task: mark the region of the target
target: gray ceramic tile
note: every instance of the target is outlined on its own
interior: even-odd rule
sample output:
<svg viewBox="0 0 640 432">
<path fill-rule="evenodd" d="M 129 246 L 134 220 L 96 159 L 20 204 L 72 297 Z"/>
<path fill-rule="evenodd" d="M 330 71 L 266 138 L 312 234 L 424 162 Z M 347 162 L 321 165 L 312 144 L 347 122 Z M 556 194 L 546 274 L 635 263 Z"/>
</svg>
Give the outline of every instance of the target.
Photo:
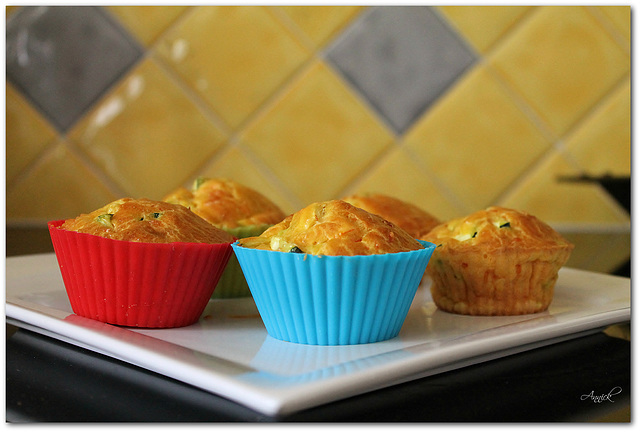
<svg viewBox="0 0 640 432">
<path fill-rule="evenodd" d="M 436 14 L 429 6 L 383 6 L 374 8 L 353 24 L 327 51 L 327 58 L 343 75 L 349 82 L 361 92 L 398 133 L 405 131 L 417 117 L 447 89 L 465 69 L 475 62 L 475 55 Z"/>
<path fill-rule="evenodd" d="M 6 67 L 7 79 L 23 92 L 61 131 L 67 130 L 99 96 L 139 58 L 142 53 L 141 47 L 99 7 L 79 6 L 39 6 L 29 7 L 25 6 L 8 18 L 6 33 Z"/>
</svg>

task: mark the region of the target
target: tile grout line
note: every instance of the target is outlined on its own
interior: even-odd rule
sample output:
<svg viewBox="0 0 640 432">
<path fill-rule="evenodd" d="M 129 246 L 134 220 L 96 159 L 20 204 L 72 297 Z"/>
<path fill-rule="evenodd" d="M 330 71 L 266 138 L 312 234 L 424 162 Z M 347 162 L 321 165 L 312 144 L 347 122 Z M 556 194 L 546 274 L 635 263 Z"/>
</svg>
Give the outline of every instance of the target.
<svg viewBox="0 0 640 432">
<path fill-rule="evenodd" d="M 357 14 L 348 25 L 343 28 L 339 34 L 334 35 L 333 39 L 325 44 L 322 50 L 318 51 L 318 56 L 332 73 L 356 100 L 360 102 L 373 117 L 380 122 L 383 127 L 398 141 L 401 137 L 401 132 L 396 130 L 391 122 L 358 88 L 329 57 L 329 53 L 333 48 L 341 43 L 348 35 L 350 29 L 366 19 L 367 15 L 373 14 L 377 7 L 371 6 Z"/>
<path fill-rule="evenodd" d="M 69 137 L 69 134 L 88 113 L 108 96 L 114 88 L 118 86 L 140 63 L 146 55 L 146 49 L 128 29 L 106 8 L 100 7 L 97 11 L 106 19 L 125 33 L 130 42 L 139 49 L 140 55 L 131 64 L 97 95 L 95 99 L 83 109 L 82 113 L 64 130 L 60 130 L 54 122 L 50 120 L 48 116 L 43 114 L 43 110 L 37 108 L 38 104 L 25 97 L 21 91 L 21 96 L 33 107 L 54 131 L 56 136 L 34 159 L 6 188 L 12 188 L 19 182 L 31 176 L 37 167 L 44 163 L 48 155 L 52 154 L 58 144 L 64 146 L 70 153 L 74 155 L 79 163 L 96 177 L 108 191 L 117 196 L 114 192 L 123 190 L 117 184 L 100 166 L 95 164 L 88 155 L 85 155 Z"/>
<path fill-rule="evenodd" d="M 291 190 L 287 187 L 274 171 L 268 166 L 249 148 L 240 140 L 237 145 L 238 150 L 242 152 L 243 156 L 250 160 L 260 171 L 263 176 L 269 180 L 271 186 L 278 190 L 281 195 L 289 201 L 296 210 L 304 207 L 310 203 L 306 203 Z"/>
<path fill-rule="evenodd" d="M 200 167 L 205 167 L 213 165 L 221 156 L 221 154 L 233 148 L 237 148 L 245 156 L 250 155 L 250 160 L 264 173 L 271 173 L 270 168 L 248 148 L 242 144 L 243 139 L 242 137 L 246 132 L 258 120 L 274 106 L 285 95 L 289 93 L 289 89 L 297 83 L 310 69 L 315 64 L 316 60 L 312 55 L 307 59 L 287 77 L 283 81 L 281 85 L 279 86 L 240 123 L 239 123 L 235 129 L 231 129 L 226 142 L 216 153 L 202 163 Z M 287 197 L 296 196 L 278 178 L 276 182 L 272 184 L 283 196 Z M 275 179 L 278 176 L 267 174 L 267 178 Z M 300 201 L 297 197 L 295 201 Z"/>
<path fill-rule="evenodd" d="M 442 196 L 445 199 L 462 214 L 466 213 L 470 210 L 456 193 L 449 187 L 437 176 L 431 171 L 427 165 L 423 163 L 421 159 L 414 151 L 404 145 L 402 149 L 409 157 L 410 161 L 426 175 Z"/>
<path fill-rule="evenodd" d="M 82 150 L 82 149 L 74 140 L 67 138 L 64 144 L 68 151 L 75 156 L 78 161 L 99 180 L 104 187 L 116 197 L 125 197 L 129 195 L 126 190 L 121 187 L 116 181 L 112 179 L 110 175 L 97 164 L 95 162 L 92 157 Z"/>
<path fill-rule="evenodd" d="M 162 70 L 166 77 L 181 90 L 181 94 L 183 94 L 215 127 L 226 136 L 229 137 L 235 133 L 232 127 L 225 122 L 217 111 L 207 103 L 207 101 L 196 92 L 182 77 L 177 71 L 168 64 L 156 52 L 150 52 L 147 59 L 151 62 L 161 70 Z"/>
<path fill-rule="evenodd" d="M 369 113 L 374 115 L 378 112 L 370 107 L 368 101 L 363 101 L 360 94 L 342 80 L 340 75 L 334 69 L 325 54 L 329 47 L 342 37 L 355 22 L 360 19 L 363 14 L 367 13 L 370 9 L 358 13 L 354 18 L 335 35 L 316 48 L 311 39 L 304 35 L 303 43 L 311 53 L 310 57 L 265 100 L 243 123 L 242 131 L 237 134 L 240 135 L 251 127 L 253 123 L 272 108 L 285 94 L 289 94 L 292 87 L 301 80 L 304 75 L 317 65 L 323 64 L 332 75 L 339 80 L 350 94 L 360 101 Z M 299 205 L 305 205 L 298 196 L 286 187 L 273 171 L 267 166 L 248 148 L 238 138 L 239 146 L 245 149 L 244 154 L 250 155 L 253 163 L 262 168 L 263 172 L 275 181 L 283 195 Z M 283 11 L 278 10 L 277 12 L 271 12 L 283 20 L 282 16 L 286 16 L 286 27 L 295 26 L 295 33 L 305 34 Z M 397 140 L 396 132 L 386 125 L 391 135 Z"/>
<path fill-rule="evenodd" d="M 584 6 L 589 13 L 598 23 L 614 40 L 616 44 L 620 46 L 625 52 L 630 53 L 631 48 L 631 44 L 622 34 L 615 26 L 611 21 L 602 11 L 591 5 Z"/>
<path fill-rule="evenodd" d="M 523 187 L 523 186 L 535 173 L 539 172 L 542 166 L 553 158 L 556 157 L 562 157 L 562 154 L 552 145 L 548 150 L 544 152 L 537 158 L 530 163 L 527 168 L 523 169 L 517 177 L 501 192 L 497 195 L 494 201 L 497 205 L 502 205 L 519 190 Z"/>
<path fill-rule="evenodd" d="M 397 133 L 393 127 L 389 126 L 396 136 L 395 147 L 409 155 L 412 162 L 417 168 L 426 173 L 432 184 L 439 190 L 443 197 L 449 201 L 455 207 L 464 211 L 468 210 L 452 190 L 442 183 L 437 177 L 432 174 L 428 168 L 421 163 L 420 159 L 407 148 L 402 147 L 402 134 Z M 453 27 L 437 8 L 432 8 L 435 16 L 447 26 L 456 37 L 464 43 L 470 51 L 475 54 L 476 62 L 458 77 L 457 81 L 464 79 L 464 75 L 467 74 L 476 67 L 484 65 L 486 62 L 482 53 L 475 49 L 457 29 Z M 362 182 L 367 173 L 363 173 L 350 184 L 344 190 L 352 189 L 357 187 L 358 182 Z M 432 106 L 440 101 L 455 87 L 455 82 L 431 104 Z M 381 163 L 389 152 L 386 152 L 369 165 L 374 166 Z M 412 125 L 428 114 L 429 108 L 428 106 L 424 112 L 413 121 Z M 371 109 L 380 116 L 376 108 Z M 409 126 L 404 133 L 410 130 L 412 126 Z M 385 121 L 384 116 L 381 120 Z M 527 12 L 529 15 L 532 11 Z"/>
<path fill-rule="evenodd" d="M 268 13 L 272 15 L 281 26 L 297 41 L 307 49 L 312 52 L 317 52 L 317 49 L 312 39 L 290 18 L 288 14 L 281 9 L 278 5 L 273 6 L 265 6 Z"/>
<path fill-rule="evenodd" d="M 240 137 L 246 128 L 246 124 L 250 124 L 252 113 L 235 128 L 226 124 L 221 115 L 203 99 L 200 94 L 189 86 L 183 79 L 178 72 L 155 53 L 163 38 L 190 16 L 196 13 L 199 6 L 194 6 L 184 13 L 177 19 L 160 35 L 155 40 L 150 50 L 154 51 L 154 60 L 184 92 L 187 97 L 226 135 L 226 139 L 218 149 L 209 157 L 203 160 L 199 165 L 187 178 L 185 182 L 192 181 L 202 172 L 206 171 L 208 167 L 212 166 L 231 150 L 236 149 L 251 161 L 261 172 L 264 176 L 270 179 L 270 184 L 291 201 L 294 196 L 271 171 L 248 149 L 242 143 Z M 267 103 L 269 96 L 263 103 Z"/>
<path fill-rule="evenodd" d="M 265 100 L 240 123 L 235 128 L 227 125 L 222 118 L 218 119 L 218 114 L 196 91 L 186 84 L 180 75 L 169 65 L 165 61 L 154 54 L 155 61 L 163 66 L 163 70 L 170 74 L 173 80 L 178 82 L 181 88 L 186 91 L 190 100 L 197 104 L 209 117 L 214 116 L 215 121 L 224 123 L 223 130 L 227 136 L 226 142 L 210 157 L 203 161 L 198 169 L 203 170 L 212 165 L 233 148 L 238 149 L 245 157 L 249 158 L 265 177 L 269 178 L 276 189 L 291 202 L 297 202 L 301 200 L 291 192 L 273 172 L 242 143 L 242 136 L 251 126 L 257 120 L 281 99 L 282 95 L 288 94 L 290 89 L 316 62 L 317 51 L 304 42 L 303 48 L 310 53 L 309 57 L 304 61 L 288 76 L 284 78 L 282 82 Z M 279 17 L 274 17 L 280 25 L 285 26 Z M 189 176 L 192 178 L 198 175 L 196 171 Z M 180 18 L 185 19 L 186 12 Z M 270 14 L 275 15 L 271 10 Z M 285 28 L 286 31 L 292 32 Z"/>
<path fill-rule="evenodd" d="M 618 91 L 628 84 L 627 83 L 631 79 L 629 71 L 627 72 L 606 91 L 603 94 L 585 113 L 572 124 L 558 141 L 558 148 L 563 151 L 567 151 L 564 142 L 574 134 L 578 132 L 584 125 L 589 123 L 593 116 L 597 114 L 615 95 Z"/>
<path fill-rule="evenodd" d="M 336 193 L 335 199 L 339 199 L 347 195 L 353 194 L 360 184 L 367 178 L 368 174 L 372 173 L 375 168 L 384 162 L 392 152 L 400 150 L 395 139 L 387 145 L 379 152 L 378 156 L 375 157 L 351 178 L 353 179 L 349 181 Z"/>
<path fill-rule="evenodd" d="M 193 103 L 197 100 L 200 105 L 196 104 L 199 108 L 201 106 L 206 108 L 205 112 L 213 116 L 226 127 L 230 131 L 227 135 L 227 140 L 214 153 L 211 157 L 202 160 L 201 166 L 212 165 L 212 161 L 216 161 L 225 153 L 234 148 L 240 149 L 245 156 L 248 154 L 251 160 L 260 169 L 268 171 L 270 174 L 269 178 L 272 180 L 277 177 L 252 151 L 243 144 L 240 138 L 243 133 L 258 119 L 274 105 L 281 98 L 282 94 L 288 93 L 292 87 L 306 71 L 315 64 L 316 60 L 324 61 L 328 68 L 336 75 L 341 77 L 341 73 L 335 71 L 330 62 L 323 54 L 329 45 L 342 36 L 349 27 L 348 25 L 330 42 L 325 44 L 323 50 L 312 49 L 312 55 L 305 61 L 272 92 L 257 109 L 247 116 L 240 124 L 236 130 L 231 129 L 220 119 L 215 117 L 216 111 L 211 108 L 205 100 L 203 100 L 195 90 L 190 88 L 181 78 L 178 73 L 152 52 L 159 44 L 162 38 L 162 34 L 166 34 L 170 29 L 176 26 L 189 15 L 195 13 L 194 10 L 198 8 L 193 6 L 190 10 L 183 13 L 169 26 L 161 34 L 156 37 L 154 41 L 149 47 L 144 49 L 139 59 L 134 62 L 131 67 L 116 80 L 113 85 L 108 87 L 102 95 L 96 99 L 95 103 L 97 103 L 114 88 L 113 87 L 130 75 L 130 73 L 138 64 L 146 59 L 153 61 L 166 72 L 172 74 L 172 81 L 178 81 L 182 87 L 190 90 L 192 94 L 187 96 Z M 53 152 L 57 144 L 64 145 L 66 149 L 73 153 L 91 172 L 95 172 L 94 168 L 89 169 L 92 164 L 90 156 L 86 155 L 74 142 L 66 137 L 66 132 L 62 133 L 54 127 L 57 139 L 52 139 L 45 147 L 27 167 L 31 166 L 31 172 L 34 168 L 33 167 L 46 151 Z M 354 177 L 352 181 L 347 183 L 343 190 L 347 189 L 361 183 L 366 176 L 368 171 L 372 167 L 380 165 L 392 151 L 396 150 L 411 154 L 409 150 L 402 145 L 401 138 L 401 134 L 397 133 L 393 127 L 388 127 L 394 137 L 392 144 L 385 149 Z M 581 124 L 585 122 L 593 111 L 598 109 L 601 105 L 615 90 L 610 90 L 595 104 L 591 108 L 586 115 L 580 117 L 580 119 L 574 123 L 564 135 L 570 135 L 575 129 L 579 129 Z M 564 145 L 561 139 L 551 139 L 552 146 L 545 152 L 531 165 L 539 166 L 542 160 L 546 160 L 545 155 L 558 152 L 566 160 L 566 155 L 564 151 Z M 361 100 L 370 113 L 380 116 L 377 110 L 371 107 L 367 100 L 362 100 L 360 93 L 353 88 L 353 86 L 347 84 L 345 87 L 360 100 Z M 533 168 L 521 172 L 523 173 L 508 187 L 512 187 L 517 182 L 522 182 L 525 176 L 528 178 L 532 173 Z M 626 82 L 628 74 L 622 79 L 611 87 L 616 90 L 621 85 L 621 81 Z M 25 174 L 26 168 L 14 178 L 21 179 Z M 291 192 L 278 180 L 277 185 L 278 188 L 282 187 L 289 192 Z M 598 11 L 593 15 L 601 15 L 596 18 L 602 20 L 602 12 Z M 501 79 L 497 79 L 503 87 L 507 85 Z M 80 118 L 86 115 L 89 109 L 86 109 Z M 479 65 L 486 64 L 486 60 L 482 60 Z M 385 122 L 383 115 L 380 122 Z M 418 162 L 413 158 L 411 158 L 413 163 Z M 428 109 L 421 115 L 418 118 L 427 113 Z M 607 21 L 610 29 L 613 26 Z M 287 15 L 281 11 L 276 13 Z M 350 25 L 357 21 L 356 17 Z M 520 20 L 516 25 L 521 25 Z M 493 50 L 496 44 L 493 44 L 492 49 Z M 555 135 L 551 132 L 547 131 L 551 135 Z M 478 56 L 479 61 L 482 56 Z M 103 180 L 103 185 L 107 185 Z M 95 105 L 93 103 L 89 108 Z M 526 102 L 523 102 L 527 107 Z M 295 195 L 291 193 L 288 195 Z"/>
<path fill-rule="evenodd" d="M 14 189 L 29 178 L 35 172 L 37 168 L 43 165 L 46 160 L 55 150 L 57 146 L 64 142 L 64 137 L 60 135 L 59 131 L 56 131 L 56 135 L 48 141 L 37 155 L 16 175 L 5 183 L 5 193 L 7 194 L 10 190 Z"/>
<path fill-rule="evenodd" d="M 563 143 L 562 137 L 558 136 L 548 127 L 544 121 L 518 92 L 514 90 L 510 84 L 501 75 L 487 60 L 487 68 L 494 76 L 510 97 L 536 127 L 547 139 L 551 144 L 550 148 L 541 155 L 538 159 L 531 164 L 529 169 L 523 170 L 517 178 L 496 198 L 496 202 L 502 202 L 518 190 L 526 180 L 538 170 L 540 165 L 554 156 L 560 156 L 574 168 L 579 171 L 583 171 L 573 158 L 567 158 L 568 153 Z M 568 130 L 563 133 L 563 137 L 570 135 L 575 129 L 579 129 L 583 122 L 587 120 L 591 112 L 597 110 L 606 99 L 615 91 L 614 89 L 622 85 L 626 80 L 627 75 L 611 87 L 612 89 L 604 93 L 603 97 L 593 105 L 589 111 L 578 119 Z M 536 9 L 527 13 L 528 17 L 526 16 L 517 24 L 521 26 L 524 19 L 531 19 L 532 14 L 540 9 Z M 491 57 L 492 53 L 498 49 L 495 43 L 488 52 L 486 57 Z M 619 206 L 615 205 L 617 211 Z"/>
</svg>

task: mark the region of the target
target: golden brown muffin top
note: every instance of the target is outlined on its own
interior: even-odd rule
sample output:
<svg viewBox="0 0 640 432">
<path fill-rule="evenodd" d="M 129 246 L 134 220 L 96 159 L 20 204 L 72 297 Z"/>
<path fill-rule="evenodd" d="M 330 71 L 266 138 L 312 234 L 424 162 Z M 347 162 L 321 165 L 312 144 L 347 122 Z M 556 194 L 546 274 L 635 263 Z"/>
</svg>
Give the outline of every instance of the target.
<svg viewBox="0 0 640 432">
<path fill-rule="evenodd" d="M 572 250 L 573 246 L 551 227 L 536 217 L 527 213 L 502 207 L 493 206 L 464 217 L 454 219 L 439 225 L 420 239 L 434 243 L 436 246 L 443 245 L 451 249 L 476 247 L 488 252 L 495 250 L 515 248 L 522 249 L 533 249 L 555 247 L 568 247 Z"/>
<path fill-rule="evenodd" d="M 268 229 L 260 236 L 241 239 L 240 246 L 284 252 L 295 252 L 316 255 L 348 255 L 369 255 L 402 252 L 421 249 L 422 245 L 405 231 L 380 217 L 340 200 L 333 200 L 324 202 L 314 203 L 289 216 L 281 222 Z"/>
<path fill-rule="evenodd" d="M 390 196 L 379 194 L 356 194 L 343 198 L 343 200 L 355 206 L 382 217 L 408 232 L 412 236 L 417 239 L 428 233 L 433 228 L 441 223 L 441 221 L 429 213 L 423 210 L 415 205 Z"/>
<path fill-rule="evenodd" d="M 286 216 L 279 207 L 257 191 L 233 181 L 226 179 L 199 178 L 195 181 L 191 191 L 184 188 L 180 188 L 163 198 L 164 201 L 185 206 L 215 226 L 226 229 L 255 225 L 273 225 L 283 220 Z"/>
<path fill-rule="evenodd" d="M 146 199 L 122 198 L 88 214 L 82 214 L 75 218 L 67 220 L 59 227 L 66 230 L 80 232 L 113 239 L 133 242 L 158 243 L 187 242 L 192 243 L 228 243 L 236 240 L 233 236 L 209 223 L 185 207 L 180 205 Z"/>
</svg>

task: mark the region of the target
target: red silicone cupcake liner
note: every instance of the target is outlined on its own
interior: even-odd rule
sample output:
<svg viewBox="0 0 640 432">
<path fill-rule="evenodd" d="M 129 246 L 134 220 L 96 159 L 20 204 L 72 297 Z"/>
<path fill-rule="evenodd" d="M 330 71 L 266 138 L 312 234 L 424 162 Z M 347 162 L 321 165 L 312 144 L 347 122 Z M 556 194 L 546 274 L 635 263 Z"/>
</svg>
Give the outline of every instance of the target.
<svg viewBox="0 0 640 432">
<path fill-rule="evenodd" d="M 74 313 L 81 316 L 116 325 L 137 327 L 158 328 L 182 327 L 196 322 L 205 308 L 232 253 L 230 243 L 218 244 L 190 243 L 146 243 L 119 241 L 82 233 L 57 229 L 65 221 L 53 221 L 48 224 L 51 238 L 69 300 Z"/>
</svg>

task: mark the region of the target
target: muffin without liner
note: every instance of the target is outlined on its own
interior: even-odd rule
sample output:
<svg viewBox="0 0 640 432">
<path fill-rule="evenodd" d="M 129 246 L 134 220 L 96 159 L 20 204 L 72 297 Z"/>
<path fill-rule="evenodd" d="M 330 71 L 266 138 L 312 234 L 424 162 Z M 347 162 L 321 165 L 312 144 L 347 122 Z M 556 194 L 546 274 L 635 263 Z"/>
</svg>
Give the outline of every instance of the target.
<svg viewBox="0 0 640 432">
<path fill-rule="evenodd" d="M 558 272 L 568 259 L 574 246 L 548 225 L 532 215 L 515 210 L 501 207 L 491 207 L 462 218 L 458 218 L 439 225 L 422 238 L 437 245 L 426 273 L 432 278 L 431 292 L 434 302 L 440 309 L 450 312 L 472 315 L 513 315 L 534 313 L 546 310 L 552 301 Z"/>
</svg>

